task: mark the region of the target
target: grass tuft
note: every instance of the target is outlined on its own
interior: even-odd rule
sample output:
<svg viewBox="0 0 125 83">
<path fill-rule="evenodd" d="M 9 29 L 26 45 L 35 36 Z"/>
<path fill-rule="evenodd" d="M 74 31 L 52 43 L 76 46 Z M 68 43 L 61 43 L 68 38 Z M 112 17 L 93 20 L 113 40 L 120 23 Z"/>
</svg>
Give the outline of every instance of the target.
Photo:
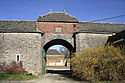
<svg viewBox="0 0 125 83">
<path fill-rule="evenodd" d="M 0 75 L 0 80 L 28 80 L 38 78 L 36 77 L 35 76 L 26 74 L 27 75 L 19 74 L 13 74 L 7 73 L 3 73 L 1 74 Z"/>
</svg>

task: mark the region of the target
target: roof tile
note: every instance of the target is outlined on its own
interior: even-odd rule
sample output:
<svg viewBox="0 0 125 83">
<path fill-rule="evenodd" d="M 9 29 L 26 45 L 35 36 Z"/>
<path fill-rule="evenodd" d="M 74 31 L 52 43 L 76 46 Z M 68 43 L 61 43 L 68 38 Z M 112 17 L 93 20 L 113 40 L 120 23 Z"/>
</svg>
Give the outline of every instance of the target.
<svg viewBox="0 0 125 83">
<path fill-rule="evenodd" d="M 78 22 L 77 18 L 74 17 L 65 12 L 49 12 L 48 14 L 41 16 L 40 15 L 37 21 L 38 21 L 41 22 L 39 21 L 46 22 Z"/>
</svg>

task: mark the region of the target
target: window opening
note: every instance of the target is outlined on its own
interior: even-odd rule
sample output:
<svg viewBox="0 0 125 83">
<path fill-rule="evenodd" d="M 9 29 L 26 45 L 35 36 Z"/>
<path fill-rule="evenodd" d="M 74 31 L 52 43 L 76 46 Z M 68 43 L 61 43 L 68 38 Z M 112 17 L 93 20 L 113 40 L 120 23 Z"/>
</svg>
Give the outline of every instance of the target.
<svg viewBox="0 0 125 83">
<path fill-rule="evenodd" d="M 20 61 L 20 54 L 16 54 L 16 61 Z"/>
</svg>

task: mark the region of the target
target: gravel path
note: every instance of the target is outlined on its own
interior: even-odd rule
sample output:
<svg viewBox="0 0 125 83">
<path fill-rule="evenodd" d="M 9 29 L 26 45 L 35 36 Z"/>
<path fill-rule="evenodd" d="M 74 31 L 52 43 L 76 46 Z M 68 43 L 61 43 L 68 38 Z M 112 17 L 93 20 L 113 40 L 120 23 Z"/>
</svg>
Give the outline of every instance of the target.
<svg viewBox="0 0 125 83">
<path fill-rule="evenodd" d="M 89 83 L 87 82 L 79 81 L 75 79 L 71 76 L 71 74 L 69 70 L 49 70 L 47 74 L 44 75 L 38 79 L 23 81 L 0 81 L 0 83 Z"/>
</svg>

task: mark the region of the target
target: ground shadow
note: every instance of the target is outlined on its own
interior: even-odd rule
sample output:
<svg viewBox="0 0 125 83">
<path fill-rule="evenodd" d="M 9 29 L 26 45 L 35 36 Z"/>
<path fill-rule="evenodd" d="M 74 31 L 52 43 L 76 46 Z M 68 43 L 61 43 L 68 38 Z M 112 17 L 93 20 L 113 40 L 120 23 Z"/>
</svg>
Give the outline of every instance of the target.
<svg viewBox="0 0 125 83">
<path fill-rule="evenodd" d="M 80 79 L 75 77 L 76 76 L 73 76 L 70 70 L 47 70 L 47 73 L 56 74 L 58 74 L 62 76 L 63 77 L 74 80 L 75 81 L 83 81 L 81 80 Z"/>
</svg>

